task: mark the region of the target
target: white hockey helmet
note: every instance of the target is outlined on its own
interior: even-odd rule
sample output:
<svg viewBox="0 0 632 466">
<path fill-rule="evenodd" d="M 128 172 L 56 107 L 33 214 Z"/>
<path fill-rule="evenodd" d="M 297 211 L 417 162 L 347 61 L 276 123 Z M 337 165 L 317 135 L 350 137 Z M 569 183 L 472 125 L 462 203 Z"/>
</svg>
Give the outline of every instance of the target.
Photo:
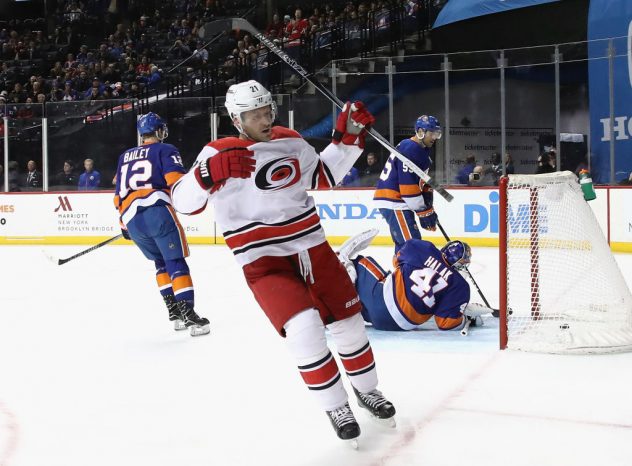
<svg viewBox="0 0 632 466">
<path fill-rule="evenodd" d="M 272 116 L 273 121 L 276 117 L 276 105 L 272 98 L 271 94 L 265 87 L 255 80 L 248 81 L 231 85 L 227 91 L 225 105 L 229 115 L 234 125 L 240 133 L 244 133 L 241 115 L 244 112 L 264 107 L 271 106 Z"/>
</svg>

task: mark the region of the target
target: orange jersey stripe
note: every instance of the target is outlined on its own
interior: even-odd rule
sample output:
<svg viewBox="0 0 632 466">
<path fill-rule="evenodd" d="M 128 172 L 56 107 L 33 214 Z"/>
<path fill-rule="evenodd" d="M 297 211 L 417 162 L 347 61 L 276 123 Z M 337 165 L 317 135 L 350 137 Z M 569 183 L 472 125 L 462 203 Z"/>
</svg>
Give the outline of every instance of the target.
<svg viewBox="0 0 632 466">
<path fill-rule="evenodd" d="M 373 262 L 368 259 L 364 257 L 359 260 L 359 263 L 363 265 L 377 280 L 382 281 L 385 277 L 385 276 L 382 272 Z"/>
<path fill-rule="evenodd" d="M 178 172 L 171 172 L 165 174 L 164 177 L 166 181 L 168 186 L 170 187 L 176 182 L 183 176 L 183 174 Z"/>
<path fill-rule="evenodd" d="M 401 201 L 401 194 L 397 191 L 390 189 L 376 189 L 374 196 L 374 199 L 384 199 L 397 201 Z"/>
<path fill-rule="evenodd" d="M 183 254 L 185 258 L 189 256 L 190 252 L 189 249 L 188 244 L 184 230 L 179 221 L 177 217 L 176 213 L 174 209 L 171 205 L 167 205 L 167 209 L 168 209 L 178 229 L 179 235 L 183 250 Z"/>
<path fill-rule="evenodd" d="M 404 237 L 404 240 L 410 240 L 412 237 L 411 233 L 405 218 L 403 212 L 399 210 L 395 211 L 396 218 L 401 231 Z"/>
<path fill-rule="evenodd" d="M 161 190 L 151 189 L 142 189 L 140 190 L 134 191 L 127 195 L 128 196 L 124 199 L 119 207 L 119 211 L 121 214 L 127 210 L 133 202 L 137 199 L 148 197 L 152 193 L 157 191 L 161 191 Z M 167 190 L 162 190 L 167 193 L 170 192 Z"/>
<path fill-rule="evenodd" d="M 401 269 L 397 269 L 393 274 L 393 278 L 395 287 L 395 292 L 396 302 L 399 309 L 410 322 L 416 325 L 420 325 L 427 321 L 433 314 L 421 314 L 416 311 L 406 296 L 405 291 L 405 285 L 404 278 L 401 272 Z"/>
<path fill-rule="evenodd" d="M 415 184 L 409 185 L 404 185 L 400 184 L 399 187 L 401 195 L 402 196 L 416 196 L 421 194 L 421 190 L 419 186 L 420 185 Z"/>
<path fill-rule="evenodd" d="M 462 324 L 463 321 L 463 317 L 456 318 L 444 317 L 440 317 L 435 315 L 435 320 L 438 327 L 442 330 L 450 330 Z"/>
</svg>

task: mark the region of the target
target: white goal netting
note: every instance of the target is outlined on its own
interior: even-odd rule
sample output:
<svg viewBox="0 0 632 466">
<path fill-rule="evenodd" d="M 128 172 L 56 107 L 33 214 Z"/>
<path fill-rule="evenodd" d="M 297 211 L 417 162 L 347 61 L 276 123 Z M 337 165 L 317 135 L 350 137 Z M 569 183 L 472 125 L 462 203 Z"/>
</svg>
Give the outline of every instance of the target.
<svg viewBox="0 0 632 466">
<path fill-rule="evenodd" d="M 575 175 L 571 171 L 541 175 L 511 175 L 506 185 L 506 238 L 501 237 L 501 254 L 506 256 L 506 288 L 507 306 L 513 313 L 507 316 L 507 348 L 550 353 L 600 353 L 632 350 L 632 297 L 592 209 L 585 200 Z"/>
</svg>

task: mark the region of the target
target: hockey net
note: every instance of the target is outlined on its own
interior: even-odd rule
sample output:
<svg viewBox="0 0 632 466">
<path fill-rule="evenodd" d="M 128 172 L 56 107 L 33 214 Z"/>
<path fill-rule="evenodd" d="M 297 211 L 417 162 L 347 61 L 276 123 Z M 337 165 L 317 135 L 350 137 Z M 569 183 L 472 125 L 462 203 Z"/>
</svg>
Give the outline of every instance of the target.
<svg viewBox="0 0 632 466">
<path fill-rule="evenodd" d="M 606 353 L 632 350 L 632 297 L 592 209 L 585 200 L 575 175 L 569 171 L 539 175 L 512 175 L 501 180 L 500 231 L 500 348 L 551 353 Z"/>
</svg>

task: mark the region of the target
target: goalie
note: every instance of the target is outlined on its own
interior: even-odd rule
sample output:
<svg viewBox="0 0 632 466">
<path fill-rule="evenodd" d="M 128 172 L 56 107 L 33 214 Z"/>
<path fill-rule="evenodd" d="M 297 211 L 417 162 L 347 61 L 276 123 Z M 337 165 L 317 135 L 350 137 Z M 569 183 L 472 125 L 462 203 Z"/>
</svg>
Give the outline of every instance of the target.
<svg viewBox="0 0 632 466">
<path fill-rule="evenodd" d="M 339 259 L 343 263 L 356 287 L 363 306 L 362 315 L 365 321 L 372 324 L 375 329 L 391 331 L 414 330 L 434 316 L 437 327 L 441 330 L 461 330 L 466 324 L 474 326 L 482 314 L 492 313 L 492 309 L 479 304 L 468 304 L 470 299 L 470 286 L 458 271 L 470 263 L 471 249 L 466 243 L 459 241 L 450 241 L 440 250 L 428 241 L 416 239 L 406 241 L 393 259 L 395 270 L 387 273 L 372 257 L 356 254 L 369 245 L 378 230 L 374 229 L 359 234 L 346 241 L 339 250 Z"/>
</svg>

